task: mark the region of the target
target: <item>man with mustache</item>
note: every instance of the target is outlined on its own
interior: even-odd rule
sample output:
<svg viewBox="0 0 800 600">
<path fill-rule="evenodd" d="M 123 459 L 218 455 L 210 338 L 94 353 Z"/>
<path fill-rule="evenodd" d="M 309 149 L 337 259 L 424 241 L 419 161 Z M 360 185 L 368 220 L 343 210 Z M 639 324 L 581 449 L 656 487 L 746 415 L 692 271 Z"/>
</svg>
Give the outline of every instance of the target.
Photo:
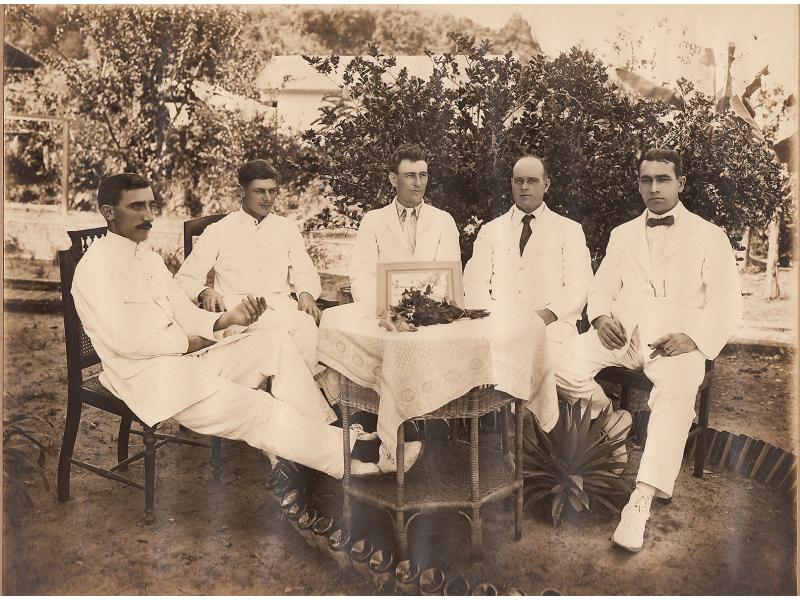
<svg viewBox="0 0 800 600">
<path fill-rule="evenodd" d="M 364 215 L 360 224 L 350 262 L 350 280 L 353 299 L 358 302 L 363 302 L 369 311 L 374 313 L 377 287 L 377 264 L 386 262 L 437 261 L 461 261 L 458 229 L 451 215 L 425 202 L 424 196 L 429 176 L 426 152 L 416 144 L 404 144 L 397 148 L 389 161 L 389 180 L 396 189 L 396 197 L 385 207 L 373 210 Z"/>
<path fill-rule="evenodd" d="M 310 371 L 324 383 L 324 368 L 317 364 L 316 351 L 320 311 L 315 302 L 321 291 L 319 275 L 306 250 L 304 241 L 297 226 L 290 220 L 272 212 L 277 198 L 279 173 L 265 160 L 250 160 L 239 169 L 238 181 L 242 191 L 241 209 L 208 226 L 174 277 L 190 298 L 207 310 L 220 311 L 235 305 L 249 294 L 264 296 L 268 308 L 249 329 L 287 330 Z M 318 390 L 305 398 L 302 406 L 294 407 L 302 412 L 331 424 L 338 418 Z M 209 288 L 206 284 L 208 274 L 213 268 L 214 284 Z M 294 291 L 297 301 L 289 296 Z"/>
<path fill-rule="evenodd" d="M 587 313 L 594 328 L 570 342 L 556 368 L 556 382 L 560 393 L 589 405 L 594 414 L 611 402 L 593 378 L 602 368 L 613 365 L 642 370 L 654 385 L 648 401 L 651 410 L 646 443 L 637 475 L 636 485 L 612 538 L 614 543 L 631 551 L 641 550 L 653 496 L 670 499 L 682 460 L 684 449 L 692 421 L 697 391 L 705 376 L 705 359 L 714 359 L 735 331 L 742 314 L 739 276 L 729 240 L 723 230 L 686 209 L 678 197 L 686 182 L 679 153 L 668 149 L 652 149 L 644 152 L 639 162 L 638 189 L 646 207 L 642 215 L 612 230 L 605 256 L 589 288 Z"/>
<path fill-rule="evenodd" d="M 104 177 L 98 189 L 98 205 L 108 224 L 108 234 L 91 245 L 76 268 L 71 291 L 79 317 L 104 366 L 100 382 L 127 404 L 148 426 L 169 418 L 199 433 L 246 441 L 249 445 L 339 478 L 343 476 L 342 431 L 292 409 L 315 390 L 314 382 L 287 332 L 259 331 L 215 343 L 215 333 L 233 325 L 248 326 L 266 310 L 265 299 L 249 295 L 232 309 L 218 314 L 196 307 L 175 282 L 159 255 L 143 247 L 153 222 L 154 196 L 148 180 L 134 173 L 123 173 Z M 355 432 L 352 449 L 355 459 L 375 460 L 378 454 L 377 442 Z M 391 466 L 354 460 L 354 474 L 378 474 Z M 268 376 L 273 376 L 272 395 L 259 389 Z M 412 447 L 412 463 L 419 448 Z"/>
</svg>

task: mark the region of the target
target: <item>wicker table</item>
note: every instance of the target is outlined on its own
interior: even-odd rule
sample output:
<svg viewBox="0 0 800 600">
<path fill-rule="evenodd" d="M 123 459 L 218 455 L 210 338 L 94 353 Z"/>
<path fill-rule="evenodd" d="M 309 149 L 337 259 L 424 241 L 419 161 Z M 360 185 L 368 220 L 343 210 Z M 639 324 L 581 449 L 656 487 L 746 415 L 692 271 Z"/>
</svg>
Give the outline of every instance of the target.
<svg viewBox="0 0 800 600">
<path fill-rule="evenodd" d="M 350 530 L 352 516 L 351 497 L 393 513 L 395 534 L 401 560 L 408 558 L 408 527 L 416 516 L 422 513 L 456 511 L 467 519 L 470 525 L 471 554 L 474 560 L 479 560 L 482 553 L 481 509 L 487 504 L 515 494 L 515 539 L 520 540 L 523 498 L 522 441 L 523 401 L 488 386 L 477 387 L 440 408 L 417 418 L 426 419 L 468 418 L 470 422 L 470 443 L 454 439 L 438 442 L 427 442 L 423 453 L 409 474 L 404 473 L 404 428 L 401 424 L 397 431 L 397 462 L 399 467 L 395 477 L 351 478 L 349 427 L 351 410 L 363 410 L 378 414 L 379 396 L 373 390 L 358 385 L 343 376 L 340 402 L 344 435 L 343 519 Z M 502 408 L 504 442 L 500 450 L 480 445 L 478 420 L 481 415 Z M 508 407 L 515 402 L 515 447 L 512 461 L 508 439 Z"/>
<path fill-rule="evenodd" d="M 525 408 L 531 409 L 545 431 L 557 422 L 558 412 L 554 378 L 547 354 L 547 341 L 542 320 L 514 321 L 499 313 L 476 321 L 462 320 L 454 323 L 421 328 L 418 332 L 390 333 L 380 328 L 374 316 L 365 312 L 357 303 L 324 310 L 319 332 L 318 359 L 341 374 L 340 404 L 343 416 L 345 465 L 344 472 L 344 518 L 349 525 L 352 498 L 392 512 L 400 555 L 408 556 L 407 527 L 419 513 L 454 510 L 470 522 L 473 558 L 481 555 L 481 510 L 487 503 L 511 496 L 516 496 L 516 537 L 521 537 L 522 483 L 522 417 Z M 466 418 L 471 424 L 469 442 L 452 439 L 438 443 L 428 442 L 418 463 L 408 475 L 401 468 L 396 475 L 378 478 L 356 479 L 350 477 L 349 434 L 350 412 L 361 409 L 378 415 L 378 434 L 387 447 L 396 452 L 398 465 L 403 465 L 405 420 Z M 515 453 L 505 439 L 500 451 L 479 444 L 479 416 L 501 408 L 504 424 L 508 422 L 510 404 L 515 403 Z M 503 436 L 507 439 L 509 428 L 503 427 Z"/>
</svg>

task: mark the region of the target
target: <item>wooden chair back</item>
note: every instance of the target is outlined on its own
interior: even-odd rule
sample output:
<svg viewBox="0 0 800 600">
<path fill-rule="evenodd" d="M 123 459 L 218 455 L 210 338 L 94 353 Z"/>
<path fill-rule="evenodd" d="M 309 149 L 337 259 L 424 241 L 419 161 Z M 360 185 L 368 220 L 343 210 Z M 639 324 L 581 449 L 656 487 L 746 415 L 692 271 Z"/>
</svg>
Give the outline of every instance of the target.
<svg viewBox="0 0 800 600">
<path fill-rule="evenodd" d="M 76 267 L 85 252 L 94 241 L 106 235 L 107 231 L 106 227 L 72 231 L 68 231 L 72 244 L 68 250 L 59 251 L 58 256 L 61 279 L 61 286 L 68 379 L 68 385 L 72 388 L 80 386 L 83 380 L 82 373 L 83 369 L 100 363 L 100 359 L 84 329 L 76 310 L 71 292 L 71 288 Z"/>
<path fill-rule="evenodd" d="M 184 260 L 188 257 L 192 250 L 194 241 L 194 237 L 200 236 L 207 226 L 220 220 L 229 214 L 224 212 L 223 214 L 209 215 L 185 221 L 183 225 L 184 233 Z"/>
</svg>

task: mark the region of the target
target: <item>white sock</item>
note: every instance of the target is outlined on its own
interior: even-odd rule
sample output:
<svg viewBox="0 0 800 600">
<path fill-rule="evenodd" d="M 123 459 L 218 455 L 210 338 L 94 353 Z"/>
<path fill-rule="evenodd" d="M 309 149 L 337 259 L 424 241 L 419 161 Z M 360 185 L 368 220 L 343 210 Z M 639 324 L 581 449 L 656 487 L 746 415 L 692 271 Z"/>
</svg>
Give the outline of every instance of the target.
<svg viewBox="0 0 800 600">
<path fill-rule="evenodd" d="M 636 485 L 634 492 L 634 494 L 638 492 L 640 495 L 652 500 L 653 497 L 656 491 L 655 487 L 649 484 L 639 481 Z"/>
</svg>

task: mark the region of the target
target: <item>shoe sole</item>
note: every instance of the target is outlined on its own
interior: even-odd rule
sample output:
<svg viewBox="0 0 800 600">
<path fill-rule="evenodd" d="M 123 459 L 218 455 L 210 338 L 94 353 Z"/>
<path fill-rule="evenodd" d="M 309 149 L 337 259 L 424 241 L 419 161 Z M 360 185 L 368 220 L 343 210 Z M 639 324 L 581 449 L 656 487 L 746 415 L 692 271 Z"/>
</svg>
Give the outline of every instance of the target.
<svg viewBox="0 0 800 600">
<path fill-rule="evenodd" d="M 643 546 L 637 547 L 631 547 L 623 544 L 619 542 L 612 537 L 612 543 L 618 547 L 622 548 L 632 553 L 637 553 L 641 550 Z"/>
</svg>

